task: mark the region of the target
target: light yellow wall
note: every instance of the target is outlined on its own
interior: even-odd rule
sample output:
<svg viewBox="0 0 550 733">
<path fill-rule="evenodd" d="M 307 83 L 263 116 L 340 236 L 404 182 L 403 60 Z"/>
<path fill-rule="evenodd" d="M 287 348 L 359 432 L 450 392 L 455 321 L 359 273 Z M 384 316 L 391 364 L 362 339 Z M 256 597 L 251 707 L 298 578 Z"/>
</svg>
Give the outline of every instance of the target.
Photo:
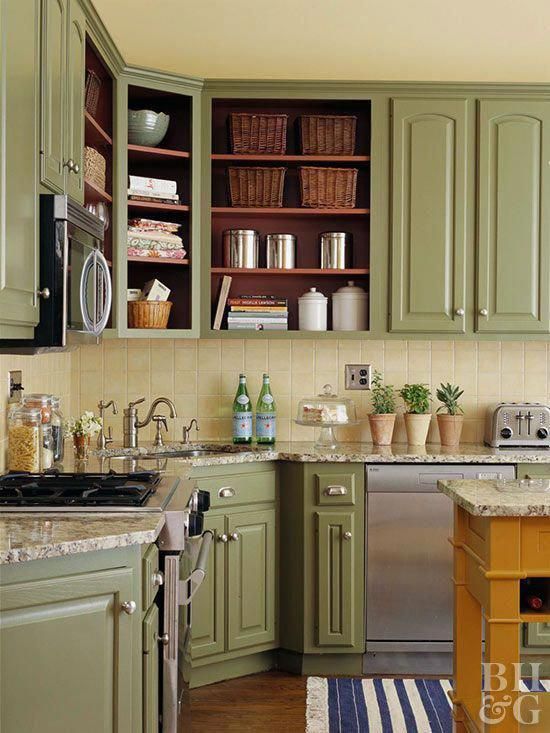
<svg viewBox="0 0 550 733">
<path fill-rule="evenodd" d="M 546 0 L 459 0 L 316 0 L 179 0 L 92 0 L 128 63 L 210 78 L 366 79 L 375 80 L 550 81 L 550 3 Z"/>
<path fill-rule="evenodd" d="M 146 396 L 146 410 L 153 397 L 164 395 L 175 401 L 179 417 L 170 424 L 170 437 L 180 440 L 182 423 L 198 416 L 201 429 L 198 439 L 229 439 L 231 435 L 231 408 L 240 371 L 247 373 L 251 398 L 256 401 L 263 371 L 270 373 L 279 416 L 278 436 L 282 440 L 312 440 L 313 430 L 293 424 L 298 400 L 320 390 L 325 383 L 331 383 L 344 395 L 342 377 L 344 363 L 368 362 L 384 372 L 387 381 L 399 387 L 407 381 L 427 382 L 434 389 L 441 381 L 455 381 L 465 389 L 464 405 L 466 416 L 463 438 L 466 443 L 482 441 L 484 407 L 501 399 L 550 402 L 549 348 L 545 342 L 431 342 L 411 341 L 256 341 L 232 340 L 145 341 L 107 340 L 99 347 L 85 347 L 73 355 L 74 383 L 80 390 L 79 409 L 94 409 L 99 396 L 117 401 L 120 409 L 131 399 Z M 367 420 L 358 427 L 340 431 L 340 438 L 354 441 L 371 439 Z M 366 418 L 370 400 L 369 392 L 346 393 L 356 399 L 360 418 Z M 108 420 L 117 439 L 121 440 L 121 414 Z M 395 440 L 405 442 L 403 420 L 400 416 Z M 438 441 L 438 434 L 434 419 L 429 440 Z M 153 438 L 146 429 L 142 434 L 144 440 Z"/>
<path fill-rule="evenodd" d="M 61 407 L 64 414 L 70 413 L 73 408 L 71 401 L 71 393 L 78 397 L 78 389 L 76 384 L 70 384 L 73 374 L 71 370 L 71 361 L 74 352 L 67 352 L 27 356 L 0 355 L 0 374 L 2 378 L 2 392 L 0 396 L 0 472 L 5 470 L 5 464 L 7 448 L 7 376 L 9 370 L 19 369 L 23 370 L 23 382 L 26 393 L 40 392 L 45 393 L 53 393 L 61 398 Z"/>
</svg>

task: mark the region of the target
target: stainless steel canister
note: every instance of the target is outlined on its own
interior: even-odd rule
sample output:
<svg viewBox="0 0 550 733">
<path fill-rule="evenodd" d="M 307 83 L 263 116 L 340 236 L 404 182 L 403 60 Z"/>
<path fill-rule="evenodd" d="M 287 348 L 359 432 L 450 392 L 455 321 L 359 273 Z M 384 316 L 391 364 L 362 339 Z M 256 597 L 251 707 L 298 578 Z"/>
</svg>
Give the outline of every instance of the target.
<svg viewBox="0 0 550 733">
<path fill-rule="evenodd" d="M 295 269 L 296 235 L 280 233 L 266 235 L 266 267 L 270 269 Z"/>
<path fill-rule="evenodd" d="M 259 264 L 259 234 L 256 230 L 240 229 L 223 230 L 223 253 L 224 267 L 237 268 L 258 268 Z"/>
<path fill-rule="evenodd" d="M 352 267 L 352 234 L 344 232 L 322 232 L 320 236 L 321 264 L 321 269 L 346 269 Z"/>
</svg>

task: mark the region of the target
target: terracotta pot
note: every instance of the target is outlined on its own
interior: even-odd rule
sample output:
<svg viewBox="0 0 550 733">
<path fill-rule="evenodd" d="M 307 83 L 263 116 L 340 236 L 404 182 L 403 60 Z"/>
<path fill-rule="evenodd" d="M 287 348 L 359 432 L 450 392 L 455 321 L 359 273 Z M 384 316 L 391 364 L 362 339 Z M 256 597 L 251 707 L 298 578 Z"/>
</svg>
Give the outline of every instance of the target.
<svg viewBox="0 0 550 733">
<path fill-rule="evenodd" d="M 74 448 L 75 460 L 86 460 L 88 457 L 90 445 L 90 437 L 85 435 L 73 435 L 73 442 Z"/>
<path fill-rule="evenodd" d="M 454 447 L 459 446 L 464 419 L 463 415 L 438 414 L 437 417 L 441 446 Z"/>
<path fill-rule="evenodd" d="M 379 446 L 386 446 L 391 445 L 393 436 L 396 416 L 395 414 L 369 414 L 369 420 L 373 444 Z"/>
<path fill-rule="evenodd" d="M 405 413 L 404 417 L 407 436 L 408 445 L 420 446 L 425 445 L 430 424 L 431 418 L 431 414 L 421 414 Z"/>
</svg>

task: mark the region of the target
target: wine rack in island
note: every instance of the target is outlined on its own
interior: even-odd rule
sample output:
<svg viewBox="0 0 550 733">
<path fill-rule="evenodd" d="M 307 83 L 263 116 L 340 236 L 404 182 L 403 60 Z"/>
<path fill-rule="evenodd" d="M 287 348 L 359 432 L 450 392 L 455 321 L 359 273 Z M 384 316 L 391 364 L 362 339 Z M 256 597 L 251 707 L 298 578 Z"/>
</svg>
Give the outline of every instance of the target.
<svg viewBox="0 0 550 733">
<path fill-rule="evenodd" d="M 157 328 L 173 330 L 190 329 L 192 324 L 191 271 L 192 250 L 190 221 L 191 179 L 191 97 L 157 88 L 149 88 L 130 84 L 128 88 L 128 142 L 127 151 L 128 193 L 127 284 L 129 291 L 141 290 L 147 282 L 158 280 L 170 290 L 168 301 L 172 304 L 167 321 L 141 321 L 137 308 L 131 315 L 129 306 L 129 327 L 134 328 Z"/>
<path fill-rule="evenodd" d="M 369 100 L 349 100 L 213 99 L 212 104 L 211 198 L 211 310 L 214 323 L 224 276 L 231 276 L 229 298 L 248 296 L 270 296 L 288 301 L 288 331 L 298 331 L 298 298 L 314 286 L 329 298 L 328 329 L 332 330 L 331 295 L 352 280 L 368 293 L 370 256 L 370 164 L 371 108 Z M 344 154 L 305 152 L 302 131 L 304 117 L 321 116 L 355 119 L 355 139 L 354 147 Z M 339 206 L 331 202 L 318 206 L 305 204 L 304 183 L 300 179 L 312 169 L 314 175 L 339 175 L 349 182 L 356 175 L 354 202 Z M 256 230 L 260 236 L 259 260 L 255 268 L 232 267 L 224 256 L 223 232 L 231 229 Z M 269 132 L 271 148 L 279 146 L 278 152 L 235 152 L 241 145 L 232 127 L 241 122 L 241 115 L 245 115 L 245 131 L 250 132 L 250 115 L 262 116 L 261 126 L 267 123 L 263 115 L 277 115 L 276 124 Z M 321 269 L 320 235 L 324 232 L 347 232 L 352 242 L 352 255 L 345 269 Z M 274 233 L 295 235 L 296 239 L 294 269 L 267 269 L 266 264 L 266 235 Z M 280 190 L 264 192 L 264 205 L 245 206 L 234 193 L 239 174 L 241 183 L 255 177 L 264 188 L 279 186 L 280 178 L 265 169 L 281 169 L 285 172 L 282 199 L 276 200 Z M 286 125 L 284 153 L 280 149 L 280 122 L 283 117 Z M 222 331 L 227 329 L 227 315 L 221 322 Z M 247 174 L 239 169 L 260 169 Z"/>
</svg>

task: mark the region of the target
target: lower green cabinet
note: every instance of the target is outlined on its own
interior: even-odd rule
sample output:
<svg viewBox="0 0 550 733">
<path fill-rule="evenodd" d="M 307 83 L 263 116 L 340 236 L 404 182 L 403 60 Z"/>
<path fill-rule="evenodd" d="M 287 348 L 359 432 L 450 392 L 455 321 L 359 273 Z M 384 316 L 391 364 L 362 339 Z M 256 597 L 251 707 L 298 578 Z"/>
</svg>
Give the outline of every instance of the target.
<svg viewBox="0 0 550 733">
<path fill-rule="evenodd" d="M 28 578 L 7 582 L 11 566 L 3 570 L 0 604 L 0 662 L 1 696 L 0 729 L 5 733 L 58 733 L 62 730 L 95 733 L 99 731 L 114 731 L 128 733 L 137 729 L 133 717 L 133 663 L 137 648 L 133 632 L 135 616 L 124 613 L 120 604 L 134 598 L 134 570 L 130 567 L 116 567 L 90 572 L 82 571 L 60 577 Z M 55 561 L 36 561 L 42 564 Z"/>
<path fill-rule="evenodd" d="M 159 721 L 159 638 L 158 632 L 159 628 L 159 611 L 157 605 L 152 605 L 145 615 L 143 623 L 143 701 L 143 733 L 158 733 Z"/>
</svg>

